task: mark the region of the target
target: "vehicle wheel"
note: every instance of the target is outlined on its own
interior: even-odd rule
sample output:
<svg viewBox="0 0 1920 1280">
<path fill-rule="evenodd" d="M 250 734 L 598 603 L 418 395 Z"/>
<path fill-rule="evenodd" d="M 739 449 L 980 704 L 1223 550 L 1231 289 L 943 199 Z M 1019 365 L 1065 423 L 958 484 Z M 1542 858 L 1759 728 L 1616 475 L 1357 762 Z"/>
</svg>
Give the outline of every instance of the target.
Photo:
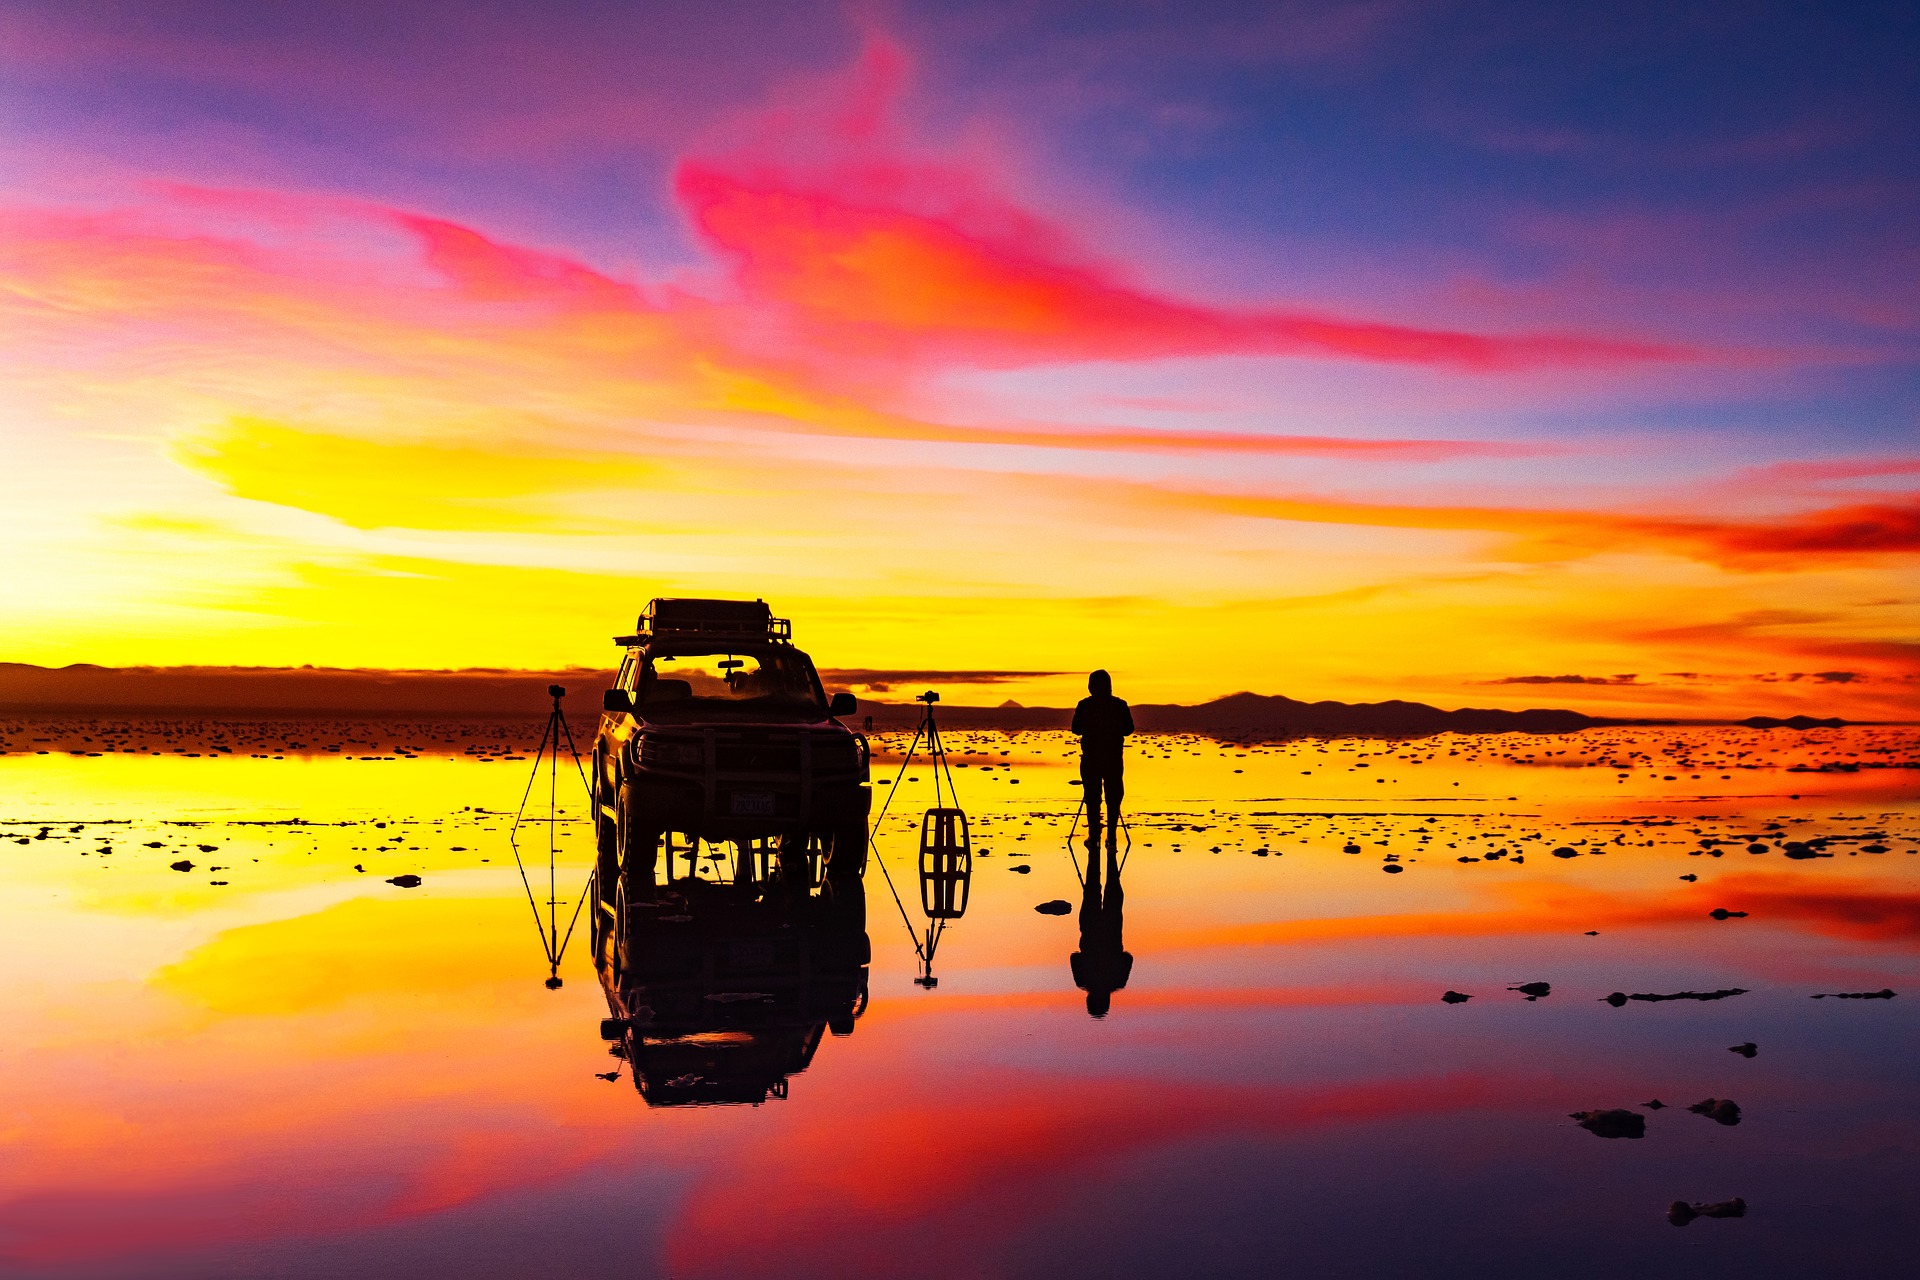
<svg viewBox="0 0 1920 1280">
<path fill-rule="evenodd" d="M 830 880 L 843 883 L 859 879 L 863 876 L 868 856 L 869 842 L 865 812 L 857 812 L 838 821 L 830 833 L 830 850 L 826 874 Z"/>
<path fill-rule="evenodd" d="M 655 884 L 655 870 L 661 833 L 656 824 L 637 811 L 638 799 L 624 782 L 618 792 L 615 843 L 619 885 L 630 899 L 651 899 Z"/>
<path fill-rule="evenodd" d="M 611 934 L 608 952 L 608 967 L 616 987 L 624 984 L 630 961 L 632 916 L 628 906 L 628 895 L 625 881 L 622 877 L 615 885 L 611 917 Z"/>
<path fill-rule="evenodd" d="M 608 958 L 607 944 L 611 935 L 610 923 L 613 904 L 607 892 L 607 887 L 614 882 L 602 874 L 602 869 L 597 866 L 590 880 L 589 893 L 591 904 L 590 940 L 596 967 L 600 968 L 606 965 Z"/>
<path fill-rule="evenodd" d="M 601 865 L 607 865 L 610 859 L 613 865 L 620 865 L 620 828 L 616 822 L 601 811 L 601 804 L 607 803 L 607 761 L 597 747 L 593 752 L 593 844 L 601 857 Z"/>
</svg>

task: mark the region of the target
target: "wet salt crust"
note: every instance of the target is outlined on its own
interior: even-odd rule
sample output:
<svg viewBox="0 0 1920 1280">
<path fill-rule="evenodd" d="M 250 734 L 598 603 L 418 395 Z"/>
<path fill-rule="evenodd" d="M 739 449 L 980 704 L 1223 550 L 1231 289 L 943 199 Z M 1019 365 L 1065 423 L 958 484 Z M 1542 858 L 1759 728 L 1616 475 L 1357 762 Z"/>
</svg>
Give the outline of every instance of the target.
<svg viewBox="0 0 1920 1280">
<path fill-rule="evenodd" d="M 11 976 L 0 1084 L 11 1104 L 0 1269 L 28 1274 L 259 1275 L 535 1273 L 569 1260 L 645 1274 L 1268 1274 L 1276 1256 L 1306 1274 L 1541 1275 L 1905 1275 L 1920 1138 L 1913 1010 L 1920 901 L 1920 746 L 1912 729 L 1609 729 L 1574 734 L 1264 743 L 1150 734 L 1130 751 L 1119 943 L 1132 960 L 1103 1017 L 1093 1018 L 1073 959 L 1112 941 L 1085 910 L 1072 740 L 1054 733 L 949 735 L 983 870 L 1012 857 L 1027 875 L 975 876 L 969 913 L 947 931 L 926 989 L 885 875 L 921 927 L 912 853 L 929 777 L 897 774 L 905 735 L 876 736 L 875 793 L 900 787 L 865 882 L 870 992 L 850 1035 L 822 1035 L 759 1106 L 649 1107 L 597 1031 L 607 1013 L 585 944 L 571 943 L 553 991 L 506 835 L 542 722 L 93 720 L 0 720 L 0 954 Z M 561 791 L 553 870 L 559 913 L 570 911 L 593 855 L 584 802 Z M 541 835 L 527 865 L 544 905 L 548 851 Z"/>
</svg>

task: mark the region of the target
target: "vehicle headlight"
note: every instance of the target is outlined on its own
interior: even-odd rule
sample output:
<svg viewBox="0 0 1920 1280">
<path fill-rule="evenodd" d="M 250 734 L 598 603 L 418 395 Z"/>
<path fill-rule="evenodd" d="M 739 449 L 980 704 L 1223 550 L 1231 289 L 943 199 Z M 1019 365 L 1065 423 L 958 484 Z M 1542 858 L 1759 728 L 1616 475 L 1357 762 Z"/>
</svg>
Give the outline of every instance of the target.
<svg viewBox="0 0 1920 1280">
<path fill-rule="evenodd" d="M 697 769 L 703 767 L 705 759 L 703 744 L 696 742 L 675 741 L 652 736 L 642 738 L 640 757 L 642 765 L 664 768 Z"/>
</svg>

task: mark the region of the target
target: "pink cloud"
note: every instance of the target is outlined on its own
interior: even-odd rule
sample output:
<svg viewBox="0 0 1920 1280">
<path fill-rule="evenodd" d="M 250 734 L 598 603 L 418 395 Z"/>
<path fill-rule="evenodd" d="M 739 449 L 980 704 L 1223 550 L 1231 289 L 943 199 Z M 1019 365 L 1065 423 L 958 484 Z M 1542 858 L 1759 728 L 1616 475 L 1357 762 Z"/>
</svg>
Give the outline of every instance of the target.
<svg viewBox="0 0 1920 1280">
<path fill-rule="evenodd" d="M 1408 326 L 1286 308 L 1235 310 L 1167 296 L 1128 283 L 1119 272 L 1075 250 L 1069 236 L 1013 204 L 926 166 L 885 158 L 802 175 L 771 164 L 683 160 L 675 176 L 675 192 L 705 240 L 731 264 L 743 295 L 792 309 L 805 325 L 900 358 L 994 367 L 1063 362 L 1235 354 L 1329 357 L 1489 372 L 1549 367 L 1607 367 L 1693 358 L 1687 349 L 1657 342 L 1550 333 L 1501 335 Z"/>
</svg>

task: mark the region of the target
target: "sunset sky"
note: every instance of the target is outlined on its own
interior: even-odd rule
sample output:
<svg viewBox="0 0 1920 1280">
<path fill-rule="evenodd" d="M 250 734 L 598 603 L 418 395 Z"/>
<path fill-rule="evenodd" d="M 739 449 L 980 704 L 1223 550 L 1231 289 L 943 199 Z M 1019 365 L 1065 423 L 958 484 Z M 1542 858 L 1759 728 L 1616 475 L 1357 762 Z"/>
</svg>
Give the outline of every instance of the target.
<svg viewBox="0 0 1920 1280">
<path fill-rule="evenodd" d="M 1414 3 L 1204 5 L 27 3 L 1 2 L 0 29 L 0 662 L 437 668 L 600 665 L 652 595 L 764 596 L 825 667 L 972 673 L 954 700 L 1062 702 L 1097 664 L 1134 700 L 1194 700 L 1235 691 L 1706 716 L 1763 712 L 1911 718 L 1920 708 L 1920 37 L 1913 5 L 1619 7 Z"/>
</svg>

